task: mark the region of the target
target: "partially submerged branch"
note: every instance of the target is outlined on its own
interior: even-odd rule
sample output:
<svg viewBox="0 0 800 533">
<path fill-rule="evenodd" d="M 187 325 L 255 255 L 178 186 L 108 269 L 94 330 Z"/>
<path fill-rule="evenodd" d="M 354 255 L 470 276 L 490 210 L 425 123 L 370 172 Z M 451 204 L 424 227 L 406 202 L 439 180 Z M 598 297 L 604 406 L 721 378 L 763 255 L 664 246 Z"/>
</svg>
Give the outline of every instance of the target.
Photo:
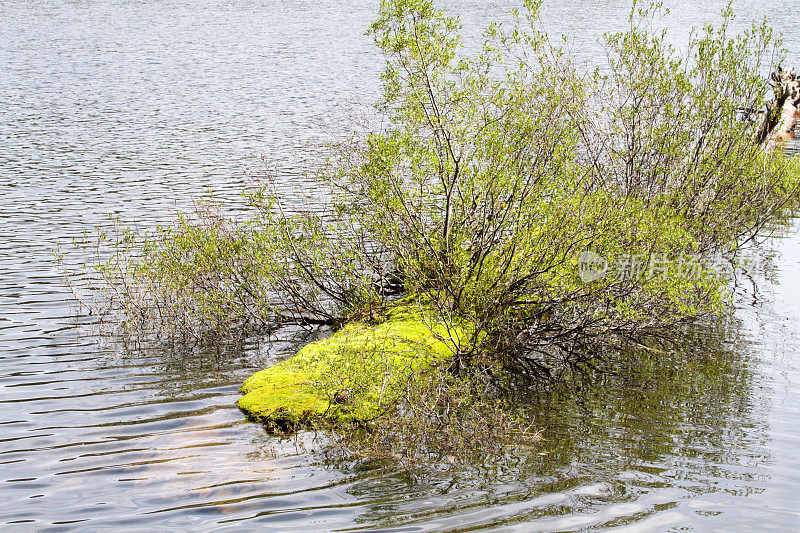
<svg viewBox="0 0 800 533">
<path fill-rule="evenodd" d="M 774 100 L 769 102 L 764 120 L 759 132 L 758 141 L 763 143 L 766 151 L 770 152 L 783 145 L 788 141 L 795 139 L 797 127 L 800 122 L 800 80 L 795 72 L 794 68 L 784 71 L 779 65 L 771 75 L 774 91 Z"/>
</svg>

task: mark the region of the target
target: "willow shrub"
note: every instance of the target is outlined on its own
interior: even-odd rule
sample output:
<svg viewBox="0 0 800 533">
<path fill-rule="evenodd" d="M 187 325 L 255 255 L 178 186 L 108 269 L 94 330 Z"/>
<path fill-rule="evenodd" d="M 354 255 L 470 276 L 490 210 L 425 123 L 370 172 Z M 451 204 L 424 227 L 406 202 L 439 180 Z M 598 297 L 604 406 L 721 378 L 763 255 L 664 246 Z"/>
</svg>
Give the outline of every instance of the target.
<svg viewBox="0 0 800 533">
<path fill-rule="evenodd" d="M 778 45 L 764 22 L 732 35 L 733 12 L 726 8 L 720 25 L 695 32 L 685 51 L 668 46 L 665 32 L 653 32 L 653 20 L 662 14 L 659 5 L 633 6 L 628 30 L 604 37 L 610 61 L 588 76 L 582 73 L 540 27 L 538 2 L 527 0 L 513 27 L 489 26 L 482 52 L 471 58 L 462 53 L 458 20 L 437 9 L 430 0 L 383 0 L 371 33 L 386 59 L 380 110 L 385 119 L 383 128 L 340 144 L 321 180 L 330 190 L 312 211 L 288 205 L 268 185 L 251 195 L 252 218 L 243 224 L 221 219 L 207 210 L 194 220 L 182 219 L 171 230 L 135 239 L 143 254 L 114 253 L 104 267 L 124 315 L 132 302 L 150 322 L 164 321 L 164 307 L 172 327 L 192 336 L 256 330 L 286 323 L 329 323 L 376 318 L 398 286 L 438 324 L 472 324 L 469 337 L 452 339 L 459 363 L 493 354 L 530 368 L 545 369 L 550 358 L 580 357 L 614 336 L 632 336 L 725 309 L 725 281 L 708 268 L 682 269 L 682 259 L 734 251 L 782 215 L 796 196 L 797 172 L 795 161 L 765 154 L 755 141 L 757 125 L 741 119 L 741 111 L 764 105 L 766 78 Z M 586 283 L 578 275 L 578 257 L 589 250 L 616 266 L 634 257 L 659 267 L 628 275 L 616 268 Z"/>
<path fill-rule="evenodd" d="M 386 129 L 369 135 L 332 181 L 346 191 L 340 202 L 384 248 L 403 276 L 409 293 L 422 295 L 441 318 L 456 316 L 476 324 L 475 337 L 463 344 L 467 358 L 478 352 L 499 351 L 518 361 L 586 351 L 594 341 L 660 327 L 723 309 L 725 281 L 706 268 L 681 271 L 681 257 L 704 257 L 735 249 L 776 218 L 796 193 L 795 163 L 765 156 L 755 141 L 757 125 L 740 119 L 741 110 L 763 106 L 764 81 L 776 44 L 766 23 L 731 36 L 732 11 L 724 10 L 721 25 L 694 33 L 687 51 L 680 54 L 667 44 L 665 32 L 652 32 L 652 19 L 661 14 L 659 6 L 633 7 L 628 30 L 604 37 L 610 63 L 590 76 L 582 76 L 540 28 L 537 2 L 529 1 L 512 29 L 490 26 L 482 55 L 470 59 L 459 54 L 458 20 L 447 16 L 425 0 L 384 0 L 372 33 L 387 58 L 382 108 L 390 120 Z M 661 265 L 638 276 L 608 275 L 587 284 L 577 279 L 575 256 L 588 249 L 617 264 L 632 256 Z"/>
</svg>

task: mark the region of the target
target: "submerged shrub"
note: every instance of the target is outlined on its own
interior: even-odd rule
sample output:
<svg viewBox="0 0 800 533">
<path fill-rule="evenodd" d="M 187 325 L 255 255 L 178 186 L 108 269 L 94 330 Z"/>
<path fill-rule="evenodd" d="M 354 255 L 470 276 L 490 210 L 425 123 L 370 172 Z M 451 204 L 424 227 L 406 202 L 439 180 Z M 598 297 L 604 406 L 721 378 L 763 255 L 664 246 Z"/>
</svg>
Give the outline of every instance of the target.
<svg viewBox="0 0 800 533">
<path fill-rule="evenodd" d="M 628 30 L 605 37 L 610 63 L 585 76 L 545 34 L 538 18 L 539 2 L 527 0 L 513 27 L 489 26 L 481 54 L 466 57 L 460 45 L 458 19 L 444 14 L 429 0 L 383 0 L 371 33 L 387 60 L 380 111 L 386 119 L 382 128 L 338 145 L 328 169 L 318 177 L 327 190 L 312 210 L 289 204 L 268 184 L 250 196 L 251 217 L 235 223 L 206 208 L 168 228 L 139 238 L 126 233 L 112 240 L 111 258 L 99 267 L 115 308 L 134 327 L 153 325 L 167 336 L 228 336 L 262 331 L 288 323 L 338 325 L 353 320 L 371 322 L 401 292 L 433 312 L 432 323 L 446 325 L 457 367 L 497 359 L 539 372 L 548 360 L 577 360 L 613 337 L 632 336 L 726 309 L 726 281 L 700 262 L 688 272 L 681 261 L 735 251 L 785 212 L 797 197 L 797 162 L 764 152 L 756 142 L 758 125 L 741 119 L 741 110 L 761 107 L 765 100 L 765 80 L 778 46 L 765 22 L 732 36 L 732 11 L 725 9 L 721 25 L 695 32 L 685 52 L 668 46 L 665 34 L 651 31 L 659 7 L 634 5 Z M 594 257 L 618 266 L 634 256 L 659 267 L 626 273 L 613 270 L 582 280 L 579 269 L 580 257 Z"/>
</svg>

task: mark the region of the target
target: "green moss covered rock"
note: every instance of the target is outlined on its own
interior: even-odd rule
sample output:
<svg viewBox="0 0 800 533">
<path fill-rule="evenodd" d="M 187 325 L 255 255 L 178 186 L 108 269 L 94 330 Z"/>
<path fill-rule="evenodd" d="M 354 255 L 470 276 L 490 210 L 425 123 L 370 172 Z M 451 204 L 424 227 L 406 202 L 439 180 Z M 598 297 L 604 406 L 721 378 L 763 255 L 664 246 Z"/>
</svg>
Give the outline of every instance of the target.
<svg viewBox="0 0 800 533">
<path fill-rule="evenodd" d="M 435 363 L 452 358 L 461 330 L 426 323 L 419 309 L 409 306 L 399 306 L 390 311 L 385 322 L 377 325 L 350 323 L 330 337 L 307 345 L 293 358 L 276 364 L 255 374 L 245 381 L 240 390 L 244 395 L 236 404 L 250 418 L 277 428 L 288 428 L 322 421 L 334 423 L 369 420 L 379 414 L 396 400 L 412 376 L 425 374 Z"/>
</svg>

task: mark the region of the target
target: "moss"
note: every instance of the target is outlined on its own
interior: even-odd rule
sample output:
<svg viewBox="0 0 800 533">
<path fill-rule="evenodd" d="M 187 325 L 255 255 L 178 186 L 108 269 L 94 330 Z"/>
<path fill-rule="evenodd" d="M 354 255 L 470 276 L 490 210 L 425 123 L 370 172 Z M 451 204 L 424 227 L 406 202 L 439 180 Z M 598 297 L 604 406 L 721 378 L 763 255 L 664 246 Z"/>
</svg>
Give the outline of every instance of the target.
<svg viewBox="0 0 800 533">
<path fill-rule="evenodd" d="M 244 395 L 236 405 L 251 418 L 272 427 L 283 428 L 314 424 L 321 421 L 335 423 L 370 420 L 394 403 L 402 392 L 408 380 L 414 375 L 425 375 L 435 363 L 448 360 L 454 355 L 454 340 L 464 333 L 460 328 L 448 329 L 441 325 L 429 326 L 418 307 L 402 305 L 389 311 L 385 322 L 375 325 L 350 323 L 329 338 L 309 344 L 294 357 L 259 372 L 247 379 L 240 390 Z"/>
</svg>

